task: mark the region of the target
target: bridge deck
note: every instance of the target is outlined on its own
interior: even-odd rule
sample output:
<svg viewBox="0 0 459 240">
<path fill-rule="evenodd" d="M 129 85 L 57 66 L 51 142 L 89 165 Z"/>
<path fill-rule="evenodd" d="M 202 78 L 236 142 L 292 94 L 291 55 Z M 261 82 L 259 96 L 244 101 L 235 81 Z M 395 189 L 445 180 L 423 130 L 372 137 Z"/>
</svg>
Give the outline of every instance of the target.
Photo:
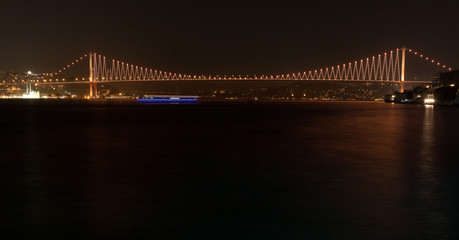
<svg viewBox="0 0 459 240">
<path fill-rule="evenodd" d="M 178 80 L 163 79 L 147 80 L 119 80 L 97 81 L 92 82 L 88 81 L 63 81 L 33 82 L 33 84 L 44 85 L 69 84 L 84 84 L 95 83 L 99 84 L 108 83 L 112 83 L 147 82 L 198 82 L 203 81 L 207 82 L 212 81 L 218 82 L 227 81 L 260 81 L 297 82 L 307 82 L 311 81 L 316 82 L 350 82 L 373 83 L 387 83 L 400 84 L 403 82 L 399 81 L 377 80 L 337 80 L 331 79 L 327 80 L 319 79 L 311 79 L 307 80 L 303 79 L 282 79 L 284 80 L 276 79 L 260 79 L 249 78 L 245 79 L 208 79 Z M 429 84 L 432 82 L 426 81 L 404 81 L 405 84 Z M 0 84 L 1 85 L 15 85 L 26 84 L 24 83 L 18 83 L 14 84 Z"/>
</svg>

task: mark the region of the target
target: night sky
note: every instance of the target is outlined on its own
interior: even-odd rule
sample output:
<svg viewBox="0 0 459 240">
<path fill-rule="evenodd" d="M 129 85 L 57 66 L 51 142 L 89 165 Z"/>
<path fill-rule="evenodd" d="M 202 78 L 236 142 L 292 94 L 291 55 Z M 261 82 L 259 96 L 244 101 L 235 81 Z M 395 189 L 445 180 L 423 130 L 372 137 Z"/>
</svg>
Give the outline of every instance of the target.
<svg viewBox="0 0 459 240">
<path fill-rule="evenodd" d="M 298 1 L 257 2 L 217 1 L 210 2 L 195 1 L 59 1 L 2 1 L 0 15 L 0 70 L 50 72 L 70 62 L 75 58 L 91 50 L 122 61 L 172 72 L 194 74 L 275 74 L 301 71 L 340 64 L 370 56 L 405 45 L 418 50 L 455 68 L 459 67 L 459 25 L 458 14 L 459 4 L 458 0 L 444 1 L 413 2 L 389 1 Z"/>
</svg>

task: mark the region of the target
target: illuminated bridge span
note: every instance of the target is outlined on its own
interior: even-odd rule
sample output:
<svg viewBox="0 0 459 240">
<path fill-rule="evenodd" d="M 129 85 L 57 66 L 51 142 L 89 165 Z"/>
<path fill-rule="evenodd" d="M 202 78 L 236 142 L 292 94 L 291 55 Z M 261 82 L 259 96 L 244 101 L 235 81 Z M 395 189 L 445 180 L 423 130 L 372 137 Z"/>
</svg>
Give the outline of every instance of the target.
<svg viewBox="0 0 459 240">
<path fill-rule="evenodd" d="M 350 62 L 340 65 L 294 73 L 275 75 L 245 76 L 195 75 L 167 72 L 149 68 L 141 67 L 127 63 L 114 59 L 108 59 L 103 55 L 92 52 L 77 59 L 54 73 L 48 74 L 50 78 L 46 84 L 53 84 L 53 80 L 63 83 L 58 77 L 78 63 L 82 62 L 85 58 L 89 58 L 89 79 L 77 82 L 80 83 L 90 83 L 90 97 L 97 97 L 97 83 L 141 81 L 186 81 L 235 80 L 288 81 L 339 81 L 400 83 L 402 93 L 404 89 L 406 52 L 412 54 L 446 70 L 452 71 L 450 68 L 414 50 L 405 48 L 400 48 L 370 57 Z M 425 81 L 408 81 L 405 83 L 425 83 Z M 68 81 L 65 83 L 70 83 L 73 81 Z"/>
</svg>

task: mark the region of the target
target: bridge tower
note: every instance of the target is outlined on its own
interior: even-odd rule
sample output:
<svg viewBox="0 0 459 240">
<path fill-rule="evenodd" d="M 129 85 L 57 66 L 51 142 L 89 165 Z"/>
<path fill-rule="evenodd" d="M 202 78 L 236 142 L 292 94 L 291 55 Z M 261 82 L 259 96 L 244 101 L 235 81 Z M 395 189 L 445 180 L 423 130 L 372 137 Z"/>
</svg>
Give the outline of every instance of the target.
<svg viewBox="0 0 459 240">
<path fill-rule="evenodd" d="M 90 52 L 89 57 L 89 82 L 90 80 L 89 87 L 89 97 L 90 99 L 97 98 L 97 83 L 95 83 L 95 81 L 94 76 L 95 78 L 94 69 L 94 53 L 92 52 Z"/>
<path fill-rule="evenodd" d="M 406 47 L 402 47 L 402 54 L 401 71 L 401 91 L 399 92 L 403 93 L 404 91 L 405 72 L 405 68 L 406 54 Z"/>
</svg>

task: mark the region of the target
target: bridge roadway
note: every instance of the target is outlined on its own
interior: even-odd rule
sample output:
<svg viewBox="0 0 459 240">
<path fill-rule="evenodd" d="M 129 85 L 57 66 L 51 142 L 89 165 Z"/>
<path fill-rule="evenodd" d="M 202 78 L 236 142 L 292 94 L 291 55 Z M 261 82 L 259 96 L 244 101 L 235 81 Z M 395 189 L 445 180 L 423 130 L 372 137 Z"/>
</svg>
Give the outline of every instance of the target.
<svg viewBox="0 0 459 240">
<path fill-rule="evenodd" d="M 95 81 L 59 81 L 37 82 L 32 82 L 32 84 L 45 85 L 68 84 L 90 84 L 117 83 L 140 82 L 179 82 L 202 81 L 207 81 L 205 82 L 214 81 L 274 81 L 297 82 L 306 82 L 310 81 L 319 82 L 349 82 L 372 83 L 389 83 L 400 84 L 403 82 L 399 81 L 377 80 L 337 80 L 331 79 L 327 80 L 319 79 L 311 79 L 307 80 L 303 79 L 265 79 L 245 78 L 243 79 L 235 78 L 233 79 L 201 79 L 179 80 L 162 79 L 146 80 L 117 80 Z M 431 84 L 431 82 L 427 81 L 404 81 L 403 84 Z M 17 85 L 26 84 L 25 81 L 24 83 L 8 84 L 0 84 L 1 85 Z"/>
</svg>

